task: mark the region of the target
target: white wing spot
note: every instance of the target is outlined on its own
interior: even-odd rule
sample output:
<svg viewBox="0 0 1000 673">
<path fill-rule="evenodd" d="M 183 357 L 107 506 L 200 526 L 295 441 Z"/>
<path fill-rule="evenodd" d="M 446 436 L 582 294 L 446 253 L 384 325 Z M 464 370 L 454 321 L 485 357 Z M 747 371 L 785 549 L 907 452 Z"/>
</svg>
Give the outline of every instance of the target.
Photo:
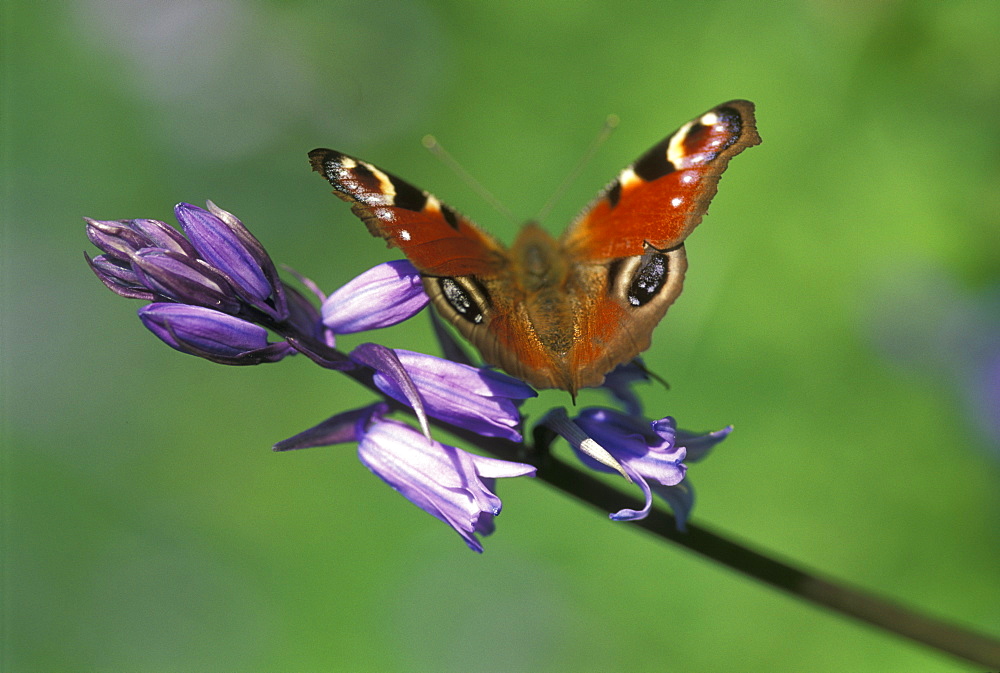
<svg viewBox="0 0 1000 673">
<path fill-rule="evenodd" d="M 694 122 L 688 122 L 672 136 L 669 142 L 667 152 L 667 157 L 671 164 L 677 168 L 682 168 L 686 167 L 688 162 L 685 162 L 685 155 L 683 147 L 683 143 Z"/>
<path fill-rule="evenodd" d="M 621 171 L 618 178 L 619 183 L 623 189 L 636 182 L 643 182 L 635 173 L 631 167 L 628 167 Z"/>
<path fill-rule="evenodd" d="M 404 241 L 411 241 L 411 235 L 409 231 L 405 229 L 401 229 L 399 233 L 399 238 Z"/>
<path fill-rule="evenodd" d="M 686 172 L 681 178 L 681 182 L 684 184 L 692 184 L 698 181 L 697 176 L 690 172 Z"/>
<path fill-rule="evenodd" d="M 674 197 L 671 201 L 671 205 L 676 208 L 682 205 L 684 201 L 685 200 L 681 197 Z"/>
<path fill-rule="evenodd" d="M 719 121 L 719 117 L 714 111 L 710 111 L 702 116 L 700 120 L 701 124 L 708 126 L 712 126 L 716 125 Z"/>
<path fill-rule="evenodd" d="M 392 182 L 385 173 L 373 165 L 365 163 L 365 167 L 378 179 L 380 192 L 386 197 L 385 202 L 388 205 L 393 205 L 396 194 L 396 190 Z"/>
</svg>

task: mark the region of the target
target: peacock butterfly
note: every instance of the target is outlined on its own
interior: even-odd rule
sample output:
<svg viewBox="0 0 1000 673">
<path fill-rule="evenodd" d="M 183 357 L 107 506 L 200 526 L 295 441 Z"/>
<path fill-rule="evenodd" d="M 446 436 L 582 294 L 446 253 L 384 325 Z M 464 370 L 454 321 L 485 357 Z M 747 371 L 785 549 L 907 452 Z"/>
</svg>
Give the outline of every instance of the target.
<svg viewBox="0 0 1000 673">
<path fill-rule="evenodd" d="M 717 183 L 732 157 L 761 142 L 755 126 L 753 103 L 738 99 L 717 106 L 682 126 L 621 172 L 556 240 L 533 222 L 527 223 L 509 249 L 432 195 L 375 166 L 331 149 L 315 149 L 309 155 L 313 169 L 323 175 L 374 235 L 399 248 L 422 274 L 424 287 L 438 311 L 475 345 L 484 359 L 537 388 L 561 388 L 575 394 L 578 389 L 602 384 L 608 372 L 649 348 L 652 331 L 680 293 L 686 266 L 684 241 L 701 220 L 717 190 Z"/>
</svg>

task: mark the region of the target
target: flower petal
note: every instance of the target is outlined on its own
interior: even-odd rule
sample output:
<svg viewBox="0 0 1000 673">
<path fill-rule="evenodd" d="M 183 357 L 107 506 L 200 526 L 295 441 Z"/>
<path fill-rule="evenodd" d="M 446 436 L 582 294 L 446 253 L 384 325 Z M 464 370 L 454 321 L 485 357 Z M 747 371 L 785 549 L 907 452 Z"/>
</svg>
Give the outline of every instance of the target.
<svg viewBox="0 0 1000 673">
<path fill-rule="evenodd" d="M 641 401 L 632 386 L 638 382 L 648 382 L 651 378 L 638 357 L 631 361 L 619 365 L 607 375 L 601 388 L 605 390 L 620 402 L 629 416 L 640 416 L 642 412 Z"/>
<path fill-rule="evenodd" d="M 413 381 L 409 373 L 393 350 L 379 344 L 362 343 L 349 354 L 352 359 L 375 370 L 376 384 L 381 381 L 396 393 L 390 393 L 383 389 L 395 399 L 412 407 L 425 436 L 429 441 L 431 437 L 423 396 Z"/>
<path fill-rule="evenodd" d="M 285 304 L 284 286 L 280 279 L 276 268 L 265 248 L 258 240 L 235 215 L 219 207 L 209 199 L 206 203 L 208 211 L 220 219 L 230 230 L 243 247 L 252 257 L 273 290 L 273 316 L 280 321 L 285 317 L 287 308 Z M 270 308 L 270 303 L 265 302 L 261 309 L 268 313 Z"/>
<path fill-rule="evenodd" d="M 183 229 L 201 257 L 228 276 L 249 300 L 263 304 L 272 293 L 273 287 L 263 271 L 254 252 L 248 248 L 241 237 L 236 235 L 230 225 L 211 212 L 188 203 L 180 203 L 175 208 L 175 214 Z"/>
<path fill-rule="evenodd" d="M 651 488 L 646 479 L 639 473 L 626 465 L 625 469 L 633 482 L 639 485 L 644 497 L 644 507 L 640 510 L 636 510 L 625 508 L 609 515 L 609 518 L 615 521 L 631 521 L 644 519 L 649 514 L 652 504 L 652 493 Z"/>
<path fill-rule="evenodd" d="M 712 448 L 726 438 L 733 431 L 733 426 L 731 425 L 720 430 L 704 434 L 699 434 L 681 430 L 677 430 L 677 443 L 685 448 L 687 453 L 685 461 L 694 462 L 701 460 L 709 453 Z"/>
<path fill-rule="evenodd" d="M 424 291 L 420 275 L 409 261 L 399 260 L 378 265 L 356 277 L 330 295 L 322 305 L 323 323 L 336 334 L 347 334 L 381 328 L 396 324 L 410 318 L 426 306 L 430 299 Z"/>
<path fill-rule="evenodd" d="M 106 254 L 91 258 L 85 253 L 85 259 L 90 267 L 105 286 L 120 296 L 128 298 L 136 298 L 151 301 L 157 300 L 158 296 L 146 288 L 130 265 Z"/>
<path fill-rule="evenodd" d="M 292 350 L 282 342 L 273 345 L 267 341 L 268 332 L 264 328 L 227 314 L 208 308 L 171 303 L 153 303 L 139 309 L 138 314 L 144 325 L 166 344 L 177 350 L 227 364 L 254 364 L 279 360 Z"/>
<path fill-rule="evenodd" d="M 485 479 L 508 478 L 520 476 L 534 476 L 536 471 L 536 467 L 530 464 L 520 463 L 482 456 L 474 454 L 469 454 L 474 462 L 476 471 L 479 476 Z"/>
<path fill-rule="evenodd" d="M 425 354 L 399 349 L 394 351 L 422 397 L 427 413 L 436 418 L 483 435 L 521 441 L 520 414 L 514 401 L 536 396 L 536 392 L 524 383 L 500 373 L 453 362 Z M 388 395 L 401 402 L 408 399 L 395 380 L 380 373 L 373 378 L 377 386 Z"/>
<path fill-rule="evenodd" d="M 613 469 L 631 482 L 630 477 L 623 466 L 604 448 L 578 425 L 570 420 L 564 408 L 558 407 L 549 410 L 538 424 L 548 427 L 561 436 L 567 441 L 584 463 L 593 469 L 603 470 L 602 466 Z"/>
<path fill-rule="evenodd" d="M 357 441 L 364 433 L 364 429 L 374 417 L 386 415 L 389 409 L 385 403 L 378 403 L 362 408 L 340 413 L 329 418 L 313 427 L 277 443 L 273 447 L 273 451 L 287 451 L 322 446 L 328 446 L 346 442 Z"/>
<path fill-rule="evenodd" d="M 199 259 L 192 259 L 171 251 L 157 248 L 146 248 L 135 254 L 132 259 L 132 267 L 143 284 L 158 295 L 183 303 L 207 307 L 231 313 L 237 313 L 240 308 L 239 298 L 235 296 L 229 283 L 212 268 Z"/>
<path fill-rule="evenodd" d="M 141 249 L 150 247 L 166 249 L 191 257 L 196 257 L 196 251 L 180 232 L 161 221 L 148 219 L 141 219 L 110 221 L 102 221 L 84 218 L 87 223 L 87 234 L 92 243 L 110 256 L 121 261 L 128 261 L 134 253 Z"/>
<path fill-rule="evenodd" d="M 140 247 L 155 247 L 170 250 L 191 257 L 195 257 L 197 252 L 194 246 L 175 228 L 161 221 L 149 219 L 136 219 L 127 221 L 130 228 L 144 237 L 148 242 Z"/>
<path fill-rule="evenodd" d="M 305 296 L 292 287 L 284 286 L 284 292 L 286 300 L 287 312 L 286 323 L 294 327 L 295 332 L 301 335 L 310 336 L 319 340 L 329 347 L 334 348 L 334 341 L 326 339 L 318 310 Z"/>
<path fill-rule="evenodd" d="M 677 529 L 683 532 L 686 530 L 686 523 L 694 504 L 694 490 L 688 479 L 681 483 L 674 486 L 652 485 L 652 490 L 666 501 L 674 515 Z"/>
</svg>

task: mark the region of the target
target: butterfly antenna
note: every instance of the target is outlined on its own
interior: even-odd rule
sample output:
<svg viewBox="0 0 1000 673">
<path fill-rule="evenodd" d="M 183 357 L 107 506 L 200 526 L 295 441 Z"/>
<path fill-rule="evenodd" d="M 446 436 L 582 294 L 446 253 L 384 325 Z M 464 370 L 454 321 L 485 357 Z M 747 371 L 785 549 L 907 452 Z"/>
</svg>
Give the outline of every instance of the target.
<svg viewBox="0 0 1000 673">
<path fill-rule="evenodd" d="M 578 177 L 600 148 L 607 140 L 620 122 L 618 115 L 611 114 L 606 119 L 601 129 L 588 148 L 578 161 L 574 168 L 569 172 L 563 181 L 554 192 L 548 201 L 537 214 L 535 221 L 541 222 L 546 218 L 571 185 Z"/>
<path fill-rule="evenodd" d="M 512 222 L 517 221 L 512 212 L 461 165 L 437 140 L 433 135 L 425 135 L 422 140 L 423 146 L 453 171 L 472 190 L 495 209 Z"/>
</svg>

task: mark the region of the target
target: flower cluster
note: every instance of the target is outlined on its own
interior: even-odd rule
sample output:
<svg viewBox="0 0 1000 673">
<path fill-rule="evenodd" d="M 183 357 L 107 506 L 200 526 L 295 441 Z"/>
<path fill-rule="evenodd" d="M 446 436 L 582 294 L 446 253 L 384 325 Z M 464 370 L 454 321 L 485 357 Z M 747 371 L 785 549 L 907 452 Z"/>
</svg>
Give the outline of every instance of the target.
<svg viewBox="0 0 1000 673">
<path fill-rule="evenodd" d="M 100 280 L 117 295 L 151 301 L 138 312 L 143 324 L 164 342 L 178 350 L 224 364 L 247 365 L 279 361 L 293 351 L 287 341 L 268 342 L 268 330 L 301 332 L 317 338 L 318 313 L 302 295 L 282 283 L 267 252 L 236 217 L 208 202 L 208 211 L 189 204 L 179 204 L 174 212 L 186 236 L 161 221 L 145 219 L 114 221 L 86 220 L 88 238 L 104 253 L 87 261 Z"/>
<path fill-rule="evenodd" d="M 338 414 L 274 447 L 279 451 L 356 441 L 360 462 L 424 511 L 449 524 L 473 551 L 483 551 L 478 536 L 490 534 L 502 506 L 494 487 L 498 477 L 534 476 L 536 468 L 530 464 L 483 457 L 432 439 L 431 422 L 486 438 L 517 443 L 522 441 L 521 401 L 538 394 L 523 382 L 489 369 L 406 350 L 365 342 L 346 354 L 336 348 L 337 335 L 371 330 L 399 323 L 418 313 L 428 302 L 418 272 L 406 261 L 389 262 L 368 270 L 326 298 L 312 280 L 298 278 L 319 299 L 320 311 L 301 293 L 282 282 L 268 253 L 237 218 L 209 202 L 207 210 L 186 203 L 174 209 L 183 233 L 159 220 L 87 221 L 88 237 L 103 253 L 87 261 L 100 280 L 116 294 L 149 302 L 138 311 L 142 323 L 166 344 L 182 352 L 222 364 L 245 365 L 276 362 L 298 351 L 322 366 L 349 374 L 382 395 L 382 402 Z M 600 470 L 615 470 L 639 486 L 646 499 L 641 510 L 623 509 L 611 515 L 614 520 L 637 520 L 649 513 L 654 492 L 669 503 L 682 527 L 693 502 L 684 461 L 695 461 L 728 434 L 731 428 L 700 436 L 677 430 L 672 418 L 645 421 L 630 383 L 644 374 L 634 366 L 624 366 L 608 377 L 607 389 L 625 406 L 625 413 L 608 408 L 586 408 L 571 420 L 562 409 L 551 411 L 540 423 L 566 438 L 585 464 Z M 405 411 L 417 419 L 420 430 L 388 416 Z"/>
</svg>

